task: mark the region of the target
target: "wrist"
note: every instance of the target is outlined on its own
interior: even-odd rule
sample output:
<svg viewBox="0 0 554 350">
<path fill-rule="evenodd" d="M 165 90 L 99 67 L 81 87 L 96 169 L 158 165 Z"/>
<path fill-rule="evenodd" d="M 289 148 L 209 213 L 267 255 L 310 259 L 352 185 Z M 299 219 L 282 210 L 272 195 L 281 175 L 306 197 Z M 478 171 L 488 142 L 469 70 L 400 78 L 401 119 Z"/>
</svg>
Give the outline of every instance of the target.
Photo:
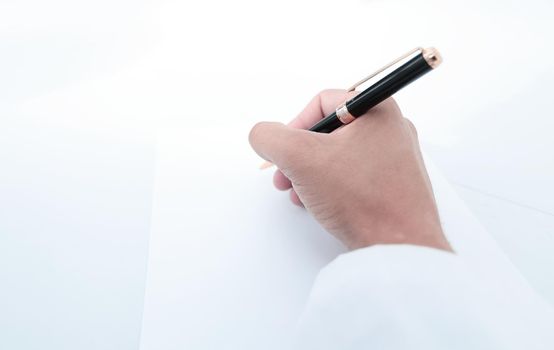
<svg viewBox="0 0 554 350">
<path fill-rule="evenodd" d="M 378 220 L 373 219 L 367 216 L 360 218 L 353 226 L 349 235 L 348 233 L 349 240 L 345 242 L 349 249 L 353 250 L 378 244 L 406 244 L 424 246 L 452 252 L 453 250 L 445 236 L 441 226 L 437 211 L 435 209 L 430 211 L 413 213 L 409 215 L 396 215 L 380 216 Z"/>
</svg>

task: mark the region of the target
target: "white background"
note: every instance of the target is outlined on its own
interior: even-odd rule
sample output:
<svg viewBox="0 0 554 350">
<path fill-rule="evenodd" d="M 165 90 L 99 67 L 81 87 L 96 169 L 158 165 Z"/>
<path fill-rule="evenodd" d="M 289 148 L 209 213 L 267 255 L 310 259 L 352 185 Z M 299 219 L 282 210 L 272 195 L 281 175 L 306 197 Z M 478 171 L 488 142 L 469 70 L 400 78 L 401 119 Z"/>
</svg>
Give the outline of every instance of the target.
<svg viewBox="0 0 554 350">
<path fill-rule="evenodd" d="M 554 301 L 554 218 L 554 156 L 552 83 L 554 78 L 553 17 L 554 5 L 548 0 L 518 1 L 349 1 L 135 1 L 1 0 L 0 13 L 0 349 L 136 349 L 139 341 L 155 163 L 156 130 L 161 127 L 185 127 L 191 123 L 218 123 L 245 140 L 249 127 L 257 120 L 288 121 L 319 89 L 345 87 L 414 46 L 437 46 L 444 56 L 444 65 L 397 95 L 403 112 L 416 123 L 428 151 L 538 292 Z M 230 115 L 210 114 L 212 104 L 228 105 Z"/>
</svg>

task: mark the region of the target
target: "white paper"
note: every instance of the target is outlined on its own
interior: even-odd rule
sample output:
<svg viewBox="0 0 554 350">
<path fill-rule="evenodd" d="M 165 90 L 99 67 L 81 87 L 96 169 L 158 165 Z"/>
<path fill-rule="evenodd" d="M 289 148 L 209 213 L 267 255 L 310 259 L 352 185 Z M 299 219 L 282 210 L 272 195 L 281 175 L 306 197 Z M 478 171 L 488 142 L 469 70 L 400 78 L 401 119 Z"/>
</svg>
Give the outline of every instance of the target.
<svg viewBox="0 0 554 350">
<path fill-rule="evenodd" d="M 252 347 L 262 339 L 271 340 L 264 349 L 280 349 L 284 346 L 278 339 L 284 340 L 302 309 L 316 274 L 326 264 L 344 250 L 340 243 L 324 231 L 303 209 L 295 207 L 289 202 L 287 193 L 278 192 L 271 184 L 272 170 L 262 171 L 258 169 L 260 161 L 249 147 L 246 132 L 229 137 L 230 131 L 196 130 L 180 130 L 160 133 L 160 144 L 155 187 L 153 221 L 142 337 L 142 349 L 243 349 Z"/>
<path fill-rule="evenodd" d="M 319 270 L 345 250 L 342 245 L 321 228 L 304 210 L 291 204 L 287 194 L 274 189 L 271 181 L 272 171 L 258 171 L 259 160 L 247 143 L 247 131 L 220 130 L 203 128 L 170 130 L 160 133 L 154 201 L 153 221 L 141 346 L 142 350 L 169 349 L 284 349 L 290 333 L 305 304 L 312 284 Z M 503 254 L 462 204 L 451 188 L 434 167 L 428 164 L 445 230 L 458 253 L 494 276 L 506 275 L 506 281 L 513 281 L 512 275 L 517 273 Z"/>
</svg>

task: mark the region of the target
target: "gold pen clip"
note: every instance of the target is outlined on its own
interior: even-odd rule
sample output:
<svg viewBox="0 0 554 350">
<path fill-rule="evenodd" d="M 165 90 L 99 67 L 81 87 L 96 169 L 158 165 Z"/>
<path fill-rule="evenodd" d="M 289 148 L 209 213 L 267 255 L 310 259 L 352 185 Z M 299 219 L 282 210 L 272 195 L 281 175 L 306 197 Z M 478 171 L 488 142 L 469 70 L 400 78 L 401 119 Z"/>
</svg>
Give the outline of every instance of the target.
<svg viewBox="0 0 554 350">
<path fill-rule="evenodd" d="M 417 47 L 393 61 L 383 67 L 377 71 L 364 78 L 353 85 L 347 90 L 349 92 L 354 91 L 356 88 L 365 83 L 376 76 L 382 73 L 386 70 L 405 59 L 418 52 L 423 52 L 424 50 L 423 48 L 419 47 Z"/>
</svg>

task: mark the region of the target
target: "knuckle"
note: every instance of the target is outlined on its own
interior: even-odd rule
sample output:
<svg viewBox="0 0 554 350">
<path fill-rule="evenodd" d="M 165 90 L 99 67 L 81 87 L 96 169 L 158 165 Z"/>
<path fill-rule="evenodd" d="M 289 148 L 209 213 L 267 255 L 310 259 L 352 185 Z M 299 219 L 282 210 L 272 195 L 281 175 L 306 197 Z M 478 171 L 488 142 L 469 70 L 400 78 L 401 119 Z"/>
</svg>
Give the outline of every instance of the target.
<svg viewBox="0 0 554 350">
<path fill-rule="evenodd" d="M 329 89 L 324 89 L 322 90 L 316 95 L 322 98 L 329 96 L 329 94 L 330 94 L 335 90 Z"/>
<path fill-rule="evenodd" d="M 418 135 L 417 129 L 416 128 L 412 121 L 406 118 L 403 118 L 404 122 L 408 127 L 410 131 L 412 134 L 413 135 L 417 137 Z"/>
<path fill-rule="evenodd" d="M 345 92 L 345 90 L 335 89 L 323 89 L 325 90 L 321 90 L 316 96 L 316 98 L 318 98 L 324 101 L 331 99 L 337 95 L 338 94 L 344 94 Z"/>
</svg>

